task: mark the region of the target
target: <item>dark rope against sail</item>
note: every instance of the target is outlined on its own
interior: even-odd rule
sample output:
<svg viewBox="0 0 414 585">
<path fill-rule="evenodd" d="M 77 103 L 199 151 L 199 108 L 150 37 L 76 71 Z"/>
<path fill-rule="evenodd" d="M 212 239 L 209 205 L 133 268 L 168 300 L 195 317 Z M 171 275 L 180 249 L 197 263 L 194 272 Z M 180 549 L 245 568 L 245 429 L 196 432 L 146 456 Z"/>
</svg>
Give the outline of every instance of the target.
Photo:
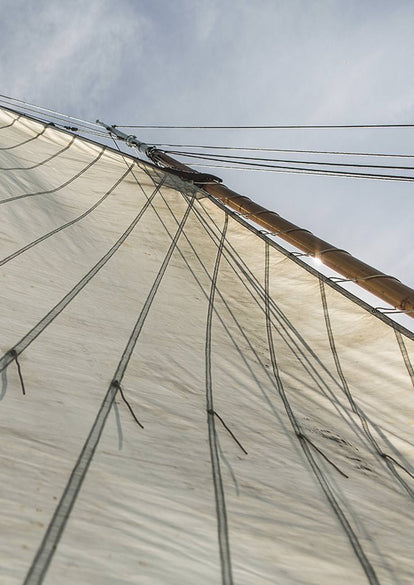
<svg viewBox="0 0 414 585">
<path fill-rule="evenodd" d="M 160 268 L 145 302 L 142 308 L 117 367 L 112 380 L 89 434 L 74 468 L 38 551 L 35 557 L 23 585 L 41 585 L 51 562 L 90 465 L 97 447 L 111 409 L 147 316 L 181 234 L 191 209 L 192 201 L 187 208 Z M 148 206 L 152 200 L 152 199 L 148 199 Z M 157 192 L 161 185 L 156 188 Z"/>
<path fill-rule="evenodd" d="M 218 447 L 217 443 L 214 410 L 212 375 L 212 357 L 211 353 L 212 333 L 212 321 L 217 281 L 221 257 L 228 224 L 228 215 L 226 215 L 219 248 L 218 249 L 214 267 L 211 285 L 206 327 L 205 357 L 206 377 L 206 402 L 209 444 L 216 505 L 218 535 L 221 565 L 222 579 L 222 585 L 232 585 L 233 583 L 227 516 L 223 484 L 222 480 Z"/>
</svg>

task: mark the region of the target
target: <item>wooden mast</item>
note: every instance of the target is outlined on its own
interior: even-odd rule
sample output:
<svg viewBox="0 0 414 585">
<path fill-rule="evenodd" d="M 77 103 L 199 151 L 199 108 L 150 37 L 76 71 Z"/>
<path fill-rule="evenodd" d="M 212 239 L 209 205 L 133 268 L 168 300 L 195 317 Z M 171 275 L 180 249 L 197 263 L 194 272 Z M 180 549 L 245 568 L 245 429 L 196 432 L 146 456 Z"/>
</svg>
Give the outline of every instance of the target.
<svg viewBox="0 0 414 585">
<path fill-rule="evenodd" d="M 308 230 L 300 227 L 258 204 L 246 196 L 241 195 L 222 184 L 214 182 L 203 184 L 202 188 L 208 193 L 219 200 L 232 209 L 258 224 L 270 233 L 283 239 L 303 252 L 321 260 L 323 264 L 340 274 L 346 279 L 356 283 L 363 288 L 397 309 L 404 312 L 414 318 L 414 290 L 404 284 L 396 278 L 380 271 L 356 258 L 346 251 L 338 248 L 316 236 Z M 116 128 L 97 121 L 113 134 L 142 151 L 154 162 L 163 166 L 167 172 L 169 168 L 192 173 L 197 173 L 192 168 L 176 160 L 162 151 L 139 141 L 135 136 L 127 135 Z"/>
</svg>

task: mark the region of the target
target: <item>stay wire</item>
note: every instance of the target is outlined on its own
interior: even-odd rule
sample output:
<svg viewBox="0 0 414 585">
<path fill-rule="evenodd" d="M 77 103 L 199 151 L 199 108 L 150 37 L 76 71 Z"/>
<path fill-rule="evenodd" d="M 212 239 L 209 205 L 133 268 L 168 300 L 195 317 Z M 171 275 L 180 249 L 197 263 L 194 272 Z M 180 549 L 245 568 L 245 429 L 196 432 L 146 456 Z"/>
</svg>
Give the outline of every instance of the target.
<svg viewBox="0 0 414 585">
<path fill-rule="evenodd" d="M 166 150 L 165 153 L 177 155 L 197 157 L 209 160 L 212 157 L 217 157 L 226 161 L 227 162 L 235 162 L 239 160 L 247 161 L 260 162 L 288 163 L 308 165 L 327 166 L 365 168 L 371 168 L 401 170 L 414 170 L 414 166 L 379 165 L 369 164 L 351 163 L 316 161 L 311 161 L 284 159 L 264 158 L 260 157 L 238 156 L 232 155 L 230 160 L 228 155 L 222 154 L 199 153 L 195 152 L 170 150 Z"/>
<path fill-rule="evenodd" d="M 196 129 L 219 130 L 269 129 L 355 129 L 378 128 L 410 128 L 414 127 L 414 124 L 350 124 L 346 125 L 233 125 L 226 125 L 222 126 L 218 125 L 137 125 L 114 125 L 114 127 L 121 128 L 162 129 Z"/>
<path fill-rule="evenodd" d="M 288 171 L 286 172 L 299 171 L 309 174 L 313 174 L 331 176 L 356 178 L 373 179 L 381 180 L 402 181 L 410 182 L 414 181 L 414 177 L 412 177 L 401 175 L 391 175 L 368 173 L 353 172 L 324 170 L 291 166 L 273 165 L 249 162 L 244 162 L 239 160 L 225 159 L 214 157 L 183 154 L 184 157 L 189 158 L 217 162 L 221 162 L 239 165 L 250 170 L 254 170 L 256 169 L 263 170 L 276 169 L 280 172 Z M 196 162 L 194 166 L 203 166 L 197 163 Z M 240 167 L 231 167 L 234 168 L 242 168 Z M 220 168 L 218 165 L 216 168 Z"/>
<path fill-rule="evenodd" d="M 37 110 L 38 110 L 59 116 L 60 118 L 72 120 L 91 126 L 93 126 L 97 128 L 101 128 L 101 126 L 95 123 L 91 122 L 75 117 L 60 113 L 54 110 L 35 105 L 29 102 L 8 96 L 0 94 L 0 101 L 16 102 L 25 106 L 28 106 Z"/>
<path fill-rule="evenodd" d="M 253 147 L 231 146 L 200 145 L 188 144 L 178 144 L 156 143 L 153 145 L 160 148 L 193 148 L 217 150 L 247 151 L 254 152 L 275 152 L 299 154 L 313 154 L 336 155 L 372 157 L 403 158 L 414 158 L 414 154 L 378 153 L 357 152 L 335 151 L 312 150 L 298 149 L 288 149 L 264 147 Z"/>
</svg>

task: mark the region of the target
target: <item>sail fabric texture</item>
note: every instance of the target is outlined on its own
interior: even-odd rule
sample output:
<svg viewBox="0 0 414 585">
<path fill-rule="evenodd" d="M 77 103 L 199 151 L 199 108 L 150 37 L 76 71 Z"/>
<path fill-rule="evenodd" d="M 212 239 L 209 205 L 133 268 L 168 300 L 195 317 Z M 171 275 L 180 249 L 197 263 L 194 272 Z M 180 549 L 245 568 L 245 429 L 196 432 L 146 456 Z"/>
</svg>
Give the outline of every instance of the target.
<svg viewBox="0 0 414 585">
<path fill-rule="evenodd" d="M 367 310 L 366 306 L 317 274 L 209 197 L 195 196 L 193 187 L 143 162 L 7 110 L 0 110 L 1 309 L 0 314 L 1 517 L 0 576 L 4 584 L 140 584 L 308 585 L 361 583 L 409 585 L 414 579 L 413 529 L 414 511 L 414 343 L 412 334 Z"/>
</svg>

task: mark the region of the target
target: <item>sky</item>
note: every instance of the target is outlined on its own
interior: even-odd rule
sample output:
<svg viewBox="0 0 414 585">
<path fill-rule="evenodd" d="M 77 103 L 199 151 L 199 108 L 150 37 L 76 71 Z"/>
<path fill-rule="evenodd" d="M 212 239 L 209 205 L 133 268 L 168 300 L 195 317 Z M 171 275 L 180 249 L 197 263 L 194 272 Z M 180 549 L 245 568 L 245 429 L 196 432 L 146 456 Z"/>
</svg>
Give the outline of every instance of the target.
<svg viewBox="0 0 414 585">
<path fill-rule="evenodd" d="M 0 93 L 94 122 L 98 118 L 112 124 L 231 125 L 414 123 L 414 2 L 410 0 L 248 0 L 87 0 L 0 0 Z M 212 169 L 223 178 L 227 185 L 366 262 L 414 287 L 414 250 L 413 245 L 414 187 L 412 183 L 331 177 Z M 399 153 L 414 154 L 414 128 L 397 129 L 305 130 L 240 130 L 134 131 L 142 141 L 200 144 Z M 414 159 L 403 162 L 414 166 Z"/>
</svg>

